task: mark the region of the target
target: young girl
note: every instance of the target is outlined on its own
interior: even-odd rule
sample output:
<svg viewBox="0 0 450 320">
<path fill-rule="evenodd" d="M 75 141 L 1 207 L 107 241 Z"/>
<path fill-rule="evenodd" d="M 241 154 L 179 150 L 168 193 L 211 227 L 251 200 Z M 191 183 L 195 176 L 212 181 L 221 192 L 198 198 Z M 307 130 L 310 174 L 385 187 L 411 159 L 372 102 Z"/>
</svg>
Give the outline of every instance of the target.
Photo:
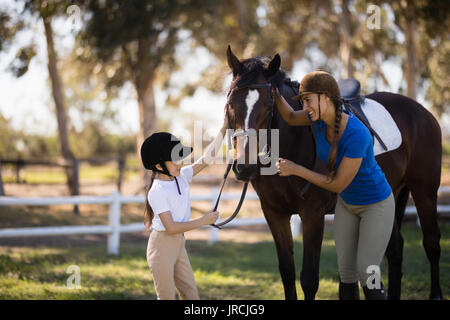
<svg viewBox="0 0 450 320">
<path fill-rule="evenodd" d="M 313 122 L 316 135 L 317 154 L 322 161 L 328 164 L 329 175 L 323 175 L 287 160 L 280 158 L 277 166 L 281 176 L 297 175 L 320 187 L 338 194 L 334 222 L 334 232 L 340 280 L 339 299 L 359 299 L 358 279 L 363 289 L 366 299 L 386 299 L 382 285 L 374 288 L 367 286 L 367 281 L 370 277 L 369 270 L 375 266 L 379 267 L 389 241 L 393 226 L 395 207 L 393 195 L 385 176 L 374 157 L 372 136 L 367 128 L 355 115 L 343 112 L 339 89 L 336 81 L 330 74 L 322 71 L 315 71 L 305 76 L 300 83 L 299 95 L 292 99 L 303 101 L 303 110 L 294 111 L 278 92 L 274 90 L 276 104 L 283 119 L 290 125 L 309 125 Z"/>
<path fill-rule="evenodd" d="M 204 160 L 204 156 L 198 160 L 193 165 L 182 168 L 181 160 L 186 157 L 192 152 L 192 148 L 183 146 L 177 138 L 166 132 L 160 132 L 152 135 L 145 140 L 141 148 L 141 156 L 144 167 L 152 172 L 151 179 L 147 193 L 145 220 L 147 230 L 151 227 L 147 250 L 147 261 L 152 273 L 157 299 L 167 300 L 175 298 L 176 288 L 180 298 L 188 300 L 198 300 L 199 296 L 190 262 L 185 247 L 184 232 L 214 223 L 218 217 L 218 212 L 209 212 L 197 219 L 190 220 L 190 209 L 189 186 L 193 176 L 197 174 L 208 165 Z M 225 125 L 205 153 L 214 157 L 215 146 L 221 144 L 226 128 Z"/>
</svg>

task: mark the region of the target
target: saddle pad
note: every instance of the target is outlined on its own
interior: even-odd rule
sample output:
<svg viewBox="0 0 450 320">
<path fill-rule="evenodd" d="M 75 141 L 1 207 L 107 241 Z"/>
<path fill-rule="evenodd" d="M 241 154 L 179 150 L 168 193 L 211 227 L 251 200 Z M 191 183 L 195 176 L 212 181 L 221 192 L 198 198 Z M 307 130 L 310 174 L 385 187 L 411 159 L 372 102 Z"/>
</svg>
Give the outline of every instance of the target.
<svg viewBox="0 0 450 320">
<path fill-rule="evenodd" d="M 390 114 L 384 107 L 384 106 L 372 99 L 365 98 L 364 102 L 361 106 L 363 111 L 367 118 L 371 126 L 374 130 L 378 134 L 385 144 L 388 150 L 385 151 L 376 138 L 374 140 L 374 155 L 376 156 L 382 153 L 397 149 L 401 145 L 402 141 L 402 137 L 399 129 L 394 120 Z"/>
</svg>

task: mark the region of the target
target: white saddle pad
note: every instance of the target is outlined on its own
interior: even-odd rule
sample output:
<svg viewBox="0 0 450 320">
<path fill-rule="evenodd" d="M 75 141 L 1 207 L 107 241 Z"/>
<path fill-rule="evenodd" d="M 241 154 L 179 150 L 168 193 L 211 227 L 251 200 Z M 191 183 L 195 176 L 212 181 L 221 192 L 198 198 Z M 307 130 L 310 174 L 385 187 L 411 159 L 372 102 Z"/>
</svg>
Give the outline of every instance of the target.
<svg viewBox="0 0 450 320">
<path fill-rule="evenodd" d="M 397 149 L 401 145 L 402 141 L 402 137 L 399 129 L 394 120 L 390 114 L 384 107 L 384 106 L 374 100 L 366 98 L 362 105 L 362 109 L 366 116 L 371 126 L 377 133 L 383 141 L 388 149 L 389 150 L 385 151 L 376 138 L 374 140 L 374 155 L 376 156 L 385 152 L 393 150 Z"/>
</svg>

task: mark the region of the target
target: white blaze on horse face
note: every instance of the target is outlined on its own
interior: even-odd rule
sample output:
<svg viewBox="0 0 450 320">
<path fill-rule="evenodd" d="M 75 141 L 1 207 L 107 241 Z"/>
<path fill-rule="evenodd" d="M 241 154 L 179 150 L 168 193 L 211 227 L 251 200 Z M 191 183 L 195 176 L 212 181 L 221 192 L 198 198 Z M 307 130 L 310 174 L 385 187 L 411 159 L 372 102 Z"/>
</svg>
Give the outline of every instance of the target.
<svg viewBox="0 0 450 320">
<path fill-rule="evenodd" d="M 258 90 L 252 89 L 251 88 L 248 92 L 246 99 L 245 99 L 247 107 L 247 111 L 245 119 L 245 130 L 248 130 L 249 128 L 249 122 L 250 116 L 253 110 L 254 106 L 258 100 L 259 98 L 259 94 Z"/>
<path fill-rule="evenodd" d="M 257 146 L 256 137 L 255 133 L 256 133 L 254 128 L 250 129 L 249 124 L 250 118 L 255 105 L 259 99 L 259 94 L 258 90 L 250 89 L 247 94 L 245 101 L 247 106 L 247 109 L 244 126 L 245 125 L 244 131 L 245 129 L 244 143 L 242 153 L 240 153 L 244 155 L 244 162 L 247 157 L 248 164 L 256 164 L 257 158 Z M 248 153 L 246 156 L 246 151 L 248 148 Z"/>
</svg>

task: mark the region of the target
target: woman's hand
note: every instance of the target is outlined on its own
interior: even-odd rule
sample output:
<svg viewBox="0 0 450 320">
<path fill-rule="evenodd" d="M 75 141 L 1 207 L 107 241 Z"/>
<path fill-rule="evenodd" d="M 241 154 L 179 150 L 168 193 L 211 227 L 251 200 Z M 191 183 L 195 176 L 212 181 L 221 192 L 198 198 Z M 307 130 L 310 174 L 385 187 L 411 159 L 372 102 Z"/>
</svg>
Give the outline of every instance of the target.
<svg viewBox="0 0 450 320">
<path fill-rule="evenodd" d="M 291 161 L 286 159 L 280 158 L 279 157 L 279 161 L 276 164 L 278 170 L 278 174 L 281 176 L 287 176 L 294 175 L 298 166 L 298 165 Z"/>
<path fill-rule="evenodd" d="M 219 216 L 219 212 L 217 211 L 209 211 L 211 212 L 207 212 L 203 217 L 203 221 L 205 225 L 209 225 L 214 223 L 218 218 Z"/>
<path fill-rule="evenodd" d="M 309 120 L 307 112 L 305 110 L 301 110 L 295 111 L 280 93 L 277 87 L 272 87 L 272 91 L 274 99 L 275 104 L 281 116 L 285 122 L 292 126 L 309 125 L 311 124 L 311 121 Z"/>
<path fill-rule="evenodd" d="M 275 100 L 280 98 L 281 96 L 281 95 L 278 88 L 276 86 L 272 86 L 272 93 L 275 99 Z"/>
</svg>

